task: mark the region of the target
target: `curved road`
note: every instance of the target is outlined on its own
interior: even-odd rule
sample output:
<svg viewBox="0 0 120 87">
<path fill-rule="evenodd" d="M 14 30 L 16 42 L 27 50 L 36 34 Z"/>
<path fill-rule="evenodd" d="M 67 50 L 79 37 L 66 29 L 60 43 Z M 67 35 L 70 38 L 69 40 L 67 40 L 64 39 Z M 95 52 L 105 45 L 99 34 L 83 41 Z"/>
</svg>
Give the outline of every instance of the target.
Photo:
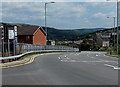
<svg viewBox="0 0 120 87">
<path fill-rule="evenodd" d="M 3 78 L 2 76 L 3 84 L 4 85 L 117 85 L 118 83 L 118 71 L 119 67 L 117 67 L 118 65 L 118 59 L 113 57 L 108 57 L 103 54 L 105 53 L 99 52 L 88 52 L 74 53 L 76 52 L 71 53 L 67 52 L 68 53 L 57 53 L 47 54 L 37 57 L 33 63 L 28 65 L 21 66 L 12 68 L 3 69 L 2 74 L 3 72 Z"/>
</svg>

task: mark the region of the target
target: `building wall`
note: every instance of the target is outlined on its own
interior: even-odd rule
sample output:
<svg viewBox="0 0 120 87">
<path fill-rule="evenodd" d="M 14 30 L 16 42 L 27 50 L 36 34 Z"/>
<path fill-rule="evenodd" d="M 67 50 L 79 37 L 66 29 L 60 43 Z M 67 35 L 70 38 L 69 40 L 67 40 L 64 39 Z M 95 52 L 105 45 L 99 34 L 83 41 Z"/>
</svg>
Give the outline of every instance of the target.
<svg viewBox="0 0 120 87">
<path fill-rule="evenodd" d="M 100 33 L 96 33 L 96 39 L 97 45 L 102 46 L 109 46 L 113 44 L 112 39 L 111 33 L 106 33 L 102 32 Z"/>
<path fill-rule="evenodd" d="M 18 38 L 18 43 L 22 43 L 33 44 L 33 39 L 32 38 L 33 36 L 21 35 L 19 35 Z"/>
<path fill-rule="evenodd" d="M 39 29 L 34 35 L 33 38 L 33 44 L 38 45 L 46 45 L 46 37 L 44 33 Z"/>
<path fill-rule="evenodd" d="M 95 37 L 97 45 L 102 46 L 103 39 L 102 41 L 101 34 L 100 33 L 96 33 L 96 37 L 95 35 L 96 39 Z"/>
<path fill-rule="evenodd" d="M 110 42 L 108 41 L 103 41 L 103 42 L 102 46 L 105 47 L 107 46 L 108 48 L 110 46 Z"/>
</svg>

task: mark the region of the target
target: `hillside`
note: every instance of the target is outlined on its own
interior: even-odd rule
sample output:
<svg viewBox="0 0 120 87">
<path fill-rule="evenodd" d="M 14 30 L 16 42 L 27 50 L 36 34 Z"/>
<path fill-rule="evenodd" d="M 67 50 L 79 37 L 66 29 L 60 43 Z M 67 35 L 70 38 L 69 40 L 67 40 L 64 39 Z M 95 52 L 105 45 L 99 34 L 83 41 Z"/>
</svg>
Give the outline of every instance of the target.
<svg viewBox="0 0 120 87">
<path fill-rule="evenodd" d="M 65 30 L 61 29 L 63 30 L 52 28 L 47 28 L 48 32 L 48 39 L 53 40 L 75 40 L 79 39 L 80 36 L 83 35 L 95 32 L 99 30 L 103 30 L 103 28 L 99 28 L 89 29 L 77 29 L 69 30 Z M 43 26 L 43 28 L 44 28 L 44 27 Z"/>
<path fill-rule="evenodd" d="M 98 33 L 107 33 L 105 32 L 110 33 L 112 33 L 114 29 L 112 28 L 107 28 L 109 29 L 99 30 L 98 30 L 94 32 L 88 34 L 82 35 L 81 34 L 81 38 L 79 39 L 81 39 L 94 38 L 97 32 Z M 118 35 L 120 41 L 120 27 L 119 26 L 118 30 L 119 28 Z M 115 32 L 117 32 L 117 28 L 115 28 Z"/>
<path fill-rule="evenodd" d="M 104 28 L 95 28 L 91 29 L 93 28 L 89 29 L 85 28 L 87 29 L 72 29 L 74 30 L 66 29 L 68 30 L 64 29 L 57 29 L 48 27 L 47 30 L 48 34 L 47 38 L 50 40 L 76 40 L 80 38 L 82 36 L 86 34 L 92 33 L 97 31 L 100 30 L 104 30 Z M 32 26 L 28 24 L 24 24 L 12 23 L 8 23 L 6 24 L 13 25 L 17 25 L 19 27 L 28 26 Z M 45 27 L 42 28 L 45 29 Z M 0 24 L 1 26 L 1 22 Z"/>
</svg>

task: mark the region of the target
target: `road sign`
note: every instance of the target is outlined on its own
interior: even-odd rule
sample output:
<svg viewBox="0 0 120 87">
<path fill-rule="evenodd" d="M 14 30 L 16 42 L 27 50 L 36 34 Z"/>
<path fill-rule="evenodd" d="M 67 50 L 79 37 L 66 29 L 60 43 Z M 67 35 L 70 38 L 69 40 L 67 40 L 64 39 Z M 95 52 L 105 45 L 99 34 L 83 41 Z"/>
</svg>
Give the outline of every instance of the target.
<svg viewBox="0 0 120 87">
<path fill-rule="evenodd" d="M 117 35 L 117 33 L 112 33 L 112 35 Z"/>
<path fill-rule="evenodd" d="M 14 39 L 15 35 L 14 34 L 14 30 L 8 30 L 9 32 L 9 39 Z"/>
</svg>

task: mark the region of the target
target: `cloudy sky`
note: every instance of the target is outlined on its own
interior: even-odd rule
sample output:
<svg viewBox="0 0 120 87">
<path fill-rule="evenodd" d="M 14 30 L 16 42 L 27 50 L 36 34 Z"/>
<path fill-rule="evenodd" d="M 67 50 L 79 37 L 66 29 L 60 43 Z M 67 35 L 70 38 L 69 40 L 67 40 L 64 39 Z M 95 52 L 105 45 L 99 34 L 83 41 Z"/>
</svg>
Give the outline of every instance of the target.
<svg viewBox="0 0 120 87">
<path fill-rule="evenodd" d="M 93 0 L 88 0 L 92 2 L 85 1 L 74 0 L 74 3 L 72 0 L 68 0 L 70 1 L 68 3 L 67 0 L 54 0 L 55 1 L 55 3 L 47 4 L 47 26 L 62 29 L 66 29 L 91 28 L 100 28 L 113 27 L 113 18 L 111 17 L 116 17 L 116 2 L 108 2 L 102 1 L 104 2 L 100 2 Z M 36 25 L 44 26 L 45 9 L 44 11 L 45 5 L 45 0 L 44 1 L 44 2 L 39 0 L 34 0 L 34 2 L 31 0 L 26 0 L 26 2 L 23 2 L 23 0 L 19 0 L 19 2 L 16 0 L 11 0 L 13 1 L 7 0 L 1 3 L 1 5 L 2 5 L 0 9 L 1 13 L 0 14 L 2 18 L 2 22 L 3 22 L 22 23 Z M 112 18 L 107 18 L 108 16 Z M 49 0 L 49 1 L 53 1 L 53 0 Z M 48 0 L 46 0 L 47 3 Z"/>
</svg>

